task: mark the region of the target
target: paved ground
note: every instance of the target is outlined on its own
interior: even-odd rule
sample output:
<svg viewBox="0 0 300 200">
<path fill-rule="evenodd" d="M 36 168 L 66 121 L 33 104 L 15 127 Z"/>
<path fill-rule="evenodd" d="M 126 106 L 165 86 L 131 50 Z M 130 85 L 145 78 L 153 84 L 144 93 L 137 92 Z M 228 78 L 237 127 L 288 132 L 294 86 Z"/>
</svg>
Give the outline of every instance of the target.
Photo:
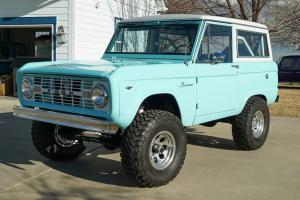
<svg viewBox="0 0 300 200">
<path fill-rule="evenodd" d="M 211 199 L 250 200 L 272 199 L 293 200 L 300 199 L 300 118 L 272 118 L 272 124 L 268 141 L 262 150 L 251 152 L 238 151 L 231 140 L 230 126 L 221 124 L 214 128 L 197 127 L 188 131 L 189 138 L 188 153 L 184 167 L 179 176 L 167 186 L 151 189 L 138 188 L 132 181 L 128 179 L 121 169 L 119 153 L 108 153 L 99 146 L 89 146 L 89 152 L 76 161 L 60 163 L 54 163 L 42 157 L 34 150 L 30 138 L 30 121 L 19 119 L 12 117 L 12 106 L 18 103 L 15 99 L 0 98 L 0 199 L 23 200 L 46 199 L 157 199 L 161 200 L 168 199 L 200 199 L 207 200 Z"/>
</svg>

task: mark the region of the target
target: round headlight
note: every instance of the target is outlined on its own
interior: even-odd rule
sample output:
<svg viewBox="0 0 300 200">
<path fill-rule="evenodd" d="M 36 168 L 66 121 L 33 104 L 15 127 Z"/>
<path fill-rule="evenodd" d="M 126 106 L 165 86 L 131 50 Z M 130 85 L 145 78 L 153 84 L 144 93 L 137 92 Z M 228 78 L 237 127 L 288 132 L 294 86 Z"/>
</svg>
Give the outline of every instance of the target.
<svg viewBox="0 0 300 200">
<path fill-rule="evenodd" d="M 108 95 L 107 91 L 105 87 L 100 85 L 98 85 L 94 87 L 91 92 L 91 99 L 93 103 L 95 106 L 101 108 L 99 107 L 104 107 L 106 105 L 108 97 Z"/>
<path fill-rule="evenodd" d="M 22 95 L 27 98 L 31 98 L 33 94 L 33 91 L 31 83 L 28 79 L 24 79 L 22 82 L 21 86 L 22 90 Z"/>
</svg>

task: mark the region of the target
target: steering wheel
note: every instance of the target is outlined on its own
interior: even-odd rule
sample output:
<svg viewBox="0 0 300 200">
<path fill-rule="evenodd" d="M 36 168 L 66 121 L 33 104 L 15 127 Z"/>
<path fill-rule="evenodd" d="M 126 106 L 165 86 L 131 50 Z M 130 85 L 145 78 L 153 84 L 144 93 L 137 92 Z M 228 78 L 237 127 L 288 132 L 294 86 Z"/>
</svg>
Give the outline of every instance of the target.
<svg viewBox="0 0 300 200">
<path fill-rule="evenodd" d="M 179 49 L 183 47 L 185 47 L 189 49 L 191 52 L 192 48 L 192 47 L 188 45 L 184 44 L 177 46 L 176 45 L 176 41 L 173 40 L 167 37 L 161 37 L 161 40 L 165 41 L 162 43 L 160 48 L 164 50 L 165 53 L 167 49 L 171 46 L 174 48 L 174 52 L 178 52 Z M 171 53 L 173 52 L 167 51 Z"/>
<path fill-rule="evenodd" d="M 188 48 L 190 51 L 190 53 L 192 49 L 191 46 L 184 44 L 182 45 L 180 45 L 175 48 L 175 52 L 178 52 L 178 49 L 184 47 Z"/>
<path fill-rule="evenodd" d="M 171 45 L 175 50 L 176 53 L 176 46 L 174 41 L 167 37 L 162 37 L 159 39 L 163 41 L 164 42 L 160 44 L 160 49 L 164 50 L 165 53 L 166 51 Z"/>
</svg>

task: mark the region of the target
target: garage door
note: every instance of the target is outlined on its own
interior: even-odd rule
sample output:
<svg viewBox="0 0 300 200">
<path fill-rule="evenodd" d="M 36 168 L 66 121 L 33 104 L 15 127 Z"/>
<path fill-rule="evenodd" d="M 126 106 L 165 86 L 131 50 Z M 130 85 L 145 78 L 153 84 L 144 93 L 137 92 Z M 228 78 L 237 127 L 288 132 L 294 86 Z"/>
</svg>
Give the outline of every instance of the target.
<svg viewBox="0 0 300 200">
<path fill-rule="evenodd" d="M 55 60 L 55 48 L 54 33 L 56 22 L 56 17 L 34 17 L 30 18 L 24 17 L 25 18 L 0 18 L 0 74 L 7 73 L 12 70 L 12 64 L 17 64 L 14 62 L 19 62 L 20 64 L 28 62 L 44 60 Z"/>
<path fill-rule="evenodd" d="M 22 66 L 27 63 L 31 62 L 50 61 L 56 59 L 55 43 L 56 17 L 18 17 L 16 18 L 0 18 L 0 76 L 9 75 L 15 78 L 15 72 Z"/>
</svg>

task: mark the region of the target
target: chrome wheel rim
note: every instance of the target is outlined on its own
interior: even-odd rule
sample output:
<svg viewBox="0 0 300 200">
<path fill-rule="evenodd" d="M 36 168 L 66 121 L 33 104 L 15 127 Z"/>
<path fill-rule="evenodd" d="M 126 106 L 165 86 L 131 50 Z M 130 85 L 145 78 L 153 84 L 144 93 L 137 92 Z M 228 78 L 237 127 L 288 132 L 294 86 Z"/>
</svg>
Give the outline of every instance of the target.
<svg viewBox="0 0 300 200">
<path fill-rule="evenodd" d="M 54 130 L 54 138 L 57 144 L 65 148 L 68 148 L 73 146 L 77 144 L 78 144 L 79 141 L 75 139 L 71 140 L 64 137 L 60 134 L 60 130 L 61 128 L 60 126 L 56 126 Z"/>
<path fill-rule="evenodd" d="M 257 111 L 254 115 L 253 117 L 252 124 L 252 130 L 253 136 L 257 139 L 261 136 L 264 130 L 264 124 L 265 124 L 264 120 L 264 116 L 262 112 L 261 111 Z"/>
<path fill-rule="evenodd" d="M 149 153 L 150 162 L 153 167 L 158 170 L 163 170 L 167 168 L 172 162 L 174 160 L 176 149 L 176 143 L 173 135 L 168 131 L 162 131 L 157 134 L 153 139 L 150 146 Z"/>
</svg>

